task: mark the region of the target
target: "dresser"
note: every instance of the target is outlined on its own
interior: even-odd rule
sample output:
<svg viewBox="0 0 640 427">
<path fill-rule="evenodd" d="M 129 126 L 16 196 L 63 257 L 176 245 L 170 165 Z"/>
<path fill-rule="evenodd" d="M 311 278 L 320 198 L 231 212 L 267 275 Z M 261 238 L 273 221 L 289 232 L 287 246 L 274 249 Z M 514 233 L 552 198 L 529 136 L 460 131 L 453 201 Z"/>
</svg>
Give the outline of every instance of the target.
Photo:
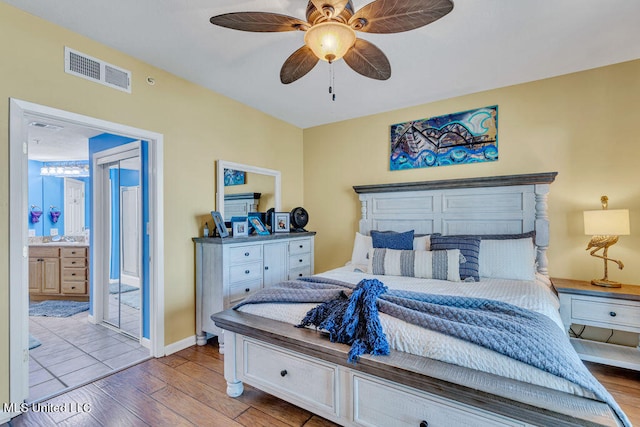
<svg viewBox="0 0 640 427">
<path fill-rule="evenodd" d="M 558 293 L 560 301 L 560 313 L 564 326 L 568 332 L 572 324 L 597 327 L 606 329 L 630 332 L 640 334 L 640 286 L 630 285 L 623 285 L 619 288 L 609 288 L 594 286 L 585 281 L 566 279 L 553 278 L 552 282 Z M 640 347 L 631 347 L 576 338 L 571 338 L 572 343 L 582 360 L 611 365 L 640 371 Z"/>
<path fill-rule="evenodd" d="M 57 245 L 48 244 L 29 246 L 29 296 L 31 301 L 38 301 L 50 299 L 82 301 L 89 301 L 88 286 L 89 269 L 88 256 L 88 247 L 81 245 Z"/>
<path fill-rule="evenodd" d="M 315 232 L 291 232 L 259 236 L 216 238 L 206 237 L 194 238 L 196 265 L 196 336 L 198 345 L 205 345 L 209 334 L 218 336 L 221 352 L 224 352 L 224 341 L 220 330 L 210 318 L 211 315 L 237 304 L 253 292 L 285 280 L 311 275 L 314 271 L 314 244 Z"/>
</svg>

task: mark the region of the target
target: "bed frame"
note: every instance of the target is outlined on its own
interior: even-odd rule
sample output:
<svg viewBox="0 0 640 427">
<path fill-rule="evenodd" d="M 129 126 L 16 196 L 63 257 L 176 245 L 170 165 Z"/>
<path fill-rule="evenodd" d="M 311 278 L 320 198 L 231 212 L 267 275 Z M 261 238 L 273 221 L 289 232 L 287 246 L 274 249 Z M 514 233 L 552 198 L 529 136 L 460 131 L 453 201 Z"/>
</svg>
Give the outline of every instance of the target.
<svg viewBox="0 0 640 427">
<path fill-rule="evenodd" d="M 559 426 L 582 425 L 617 426 L 621 424 L 611 409 L 603 403 L 445 363 L 396 351 L 385 357 L 363 356 L 356 365 L 346 363 L 349 346 L 331 343 L 324 333 L 307 329 L 297 329 L 288 324 L 228 309 L 211 317 L 225 332 L 225 376 L 228 396 L 236 397 L 242 394 L 244 382 L 344 426 L 435 426 L 439 425 L 510 426 L 550 425 Z M 547 195 L 556 175 L 549 173 L 397 184 L 354 186 L 361 203 L 360 233 L 367 234 L 372 229 L 402 231 L 414 229 L 417 234 L 515 234 L 536 230 L 537 270 L 547 275 L 547 250 L 549 238 Z"/>
</svg>

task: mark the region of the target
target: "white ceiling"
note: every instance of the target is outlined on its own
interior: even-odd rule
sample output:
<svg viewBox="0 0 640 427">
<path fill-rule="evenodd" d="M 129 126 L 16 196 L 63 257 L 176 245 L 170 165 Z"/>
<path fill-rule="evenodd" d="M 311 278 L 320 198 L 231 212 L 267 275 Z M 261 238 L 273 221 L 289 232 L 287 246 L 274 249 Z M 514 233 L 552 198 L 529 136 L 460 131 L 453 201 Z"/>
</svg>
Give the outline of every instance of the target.
<svg viewBox="0 0 640 427">
<path fill-rule="evenodd" d="M 640 0 L 454 0 L 454 10 L 442 19 L 419 29 L 403 33 L 382 35 L 359 33 L 359 37 L 374 43 L 386 53 L 392 66 L 392 78 L 386 81 L 377 81 L 360 76 L 340 61 L 334 63 L 336 101 L 331 101 L 328 91 L 329 65 L 321 61 L 308 75 L 289 85 L 279 83 L 279 70 L 286 58 L 303 44 L 303 32 L 269 33 L 251 33 L 216 27 L 209 23 L 210 16 L 234 11 L 266 11 L 285 14 L 304 19 L 307 1 L 298 0 L 134 0 L 58 0 L 54 1 L 2 0 L 10 4 L 133 56 L 153 65 L 302 128 L 378 113 L 466 94 L 545 78 L 640 58 Z M 370 0 L 353 0 L 356 11 Z"/>
</svg>

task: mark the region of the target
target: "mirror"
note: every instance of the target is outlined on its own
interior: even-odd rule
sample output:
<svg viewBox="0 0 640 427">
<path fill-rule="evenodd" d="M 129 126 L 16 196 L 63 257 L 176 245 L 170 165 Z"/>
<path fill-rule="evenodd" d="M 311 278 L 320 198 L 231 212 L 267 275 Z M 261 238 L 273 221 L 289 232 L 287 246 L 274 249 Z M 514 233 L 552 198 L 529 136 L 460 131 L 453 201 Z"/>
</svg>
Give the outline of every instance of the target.
<svg viewBox="0 0 640 427">
<path fill-rule="evenodd" d="M 276 211 L 280 211 L 281 207 L 281 176 L 280 171 L 268 169 L 226 161 L 217 160 L 217 180 L 216 207 L 226 221 L 230 220 L 225 213 L 225 195 L 238 194 L 260 193 L 260 197 L 258 207 L 258 211 L 264 212 L 272 206 Z M 245 172 L 245 184 L 225 186 L 225 169 Z"/>
</svg>

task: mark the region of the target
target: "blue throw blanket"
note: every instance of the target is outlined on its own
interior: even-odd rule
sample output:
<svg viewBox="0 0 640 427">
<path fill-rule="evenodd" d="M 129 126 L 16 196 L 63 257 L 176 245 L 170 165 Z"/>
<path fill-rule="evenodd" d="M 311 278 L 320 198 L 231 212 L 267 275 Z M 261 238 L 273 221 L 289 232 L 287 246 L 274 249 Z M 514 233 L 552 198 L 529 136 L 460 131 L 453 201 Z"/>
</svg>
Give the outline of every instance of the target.
<svg viewBox="0 0 640 427">
<path fill-rule="evenodd" d="M 351 345 L 348 362 L 355 363 L 362 354 L 384 355 L 389 353 L 389 346 L 379 320 L 378 311 L 411 323 L 482 346 L 570 381 L 592 392 L 601 400 L 610 405 L 626 426 L 631 426 L 629 420 L 609 393 L 591 374 L 582 362 L 562 330 L 550 319 L 544 315 L 503 302 L 486 299 L 427 294 L 416 292 L 389 290 L 377 279 L 366 279 L 355 285 L 335 280 L 313 277 L 308 277 L 285 282 L 253 294 L 238 305 L 234 309 L 246 304 L 265 303 L 317 302 L 321 304 L 309 311 L 298 327 L 312 325 L 328 331 L 331 341 Z"/>
</svg>

